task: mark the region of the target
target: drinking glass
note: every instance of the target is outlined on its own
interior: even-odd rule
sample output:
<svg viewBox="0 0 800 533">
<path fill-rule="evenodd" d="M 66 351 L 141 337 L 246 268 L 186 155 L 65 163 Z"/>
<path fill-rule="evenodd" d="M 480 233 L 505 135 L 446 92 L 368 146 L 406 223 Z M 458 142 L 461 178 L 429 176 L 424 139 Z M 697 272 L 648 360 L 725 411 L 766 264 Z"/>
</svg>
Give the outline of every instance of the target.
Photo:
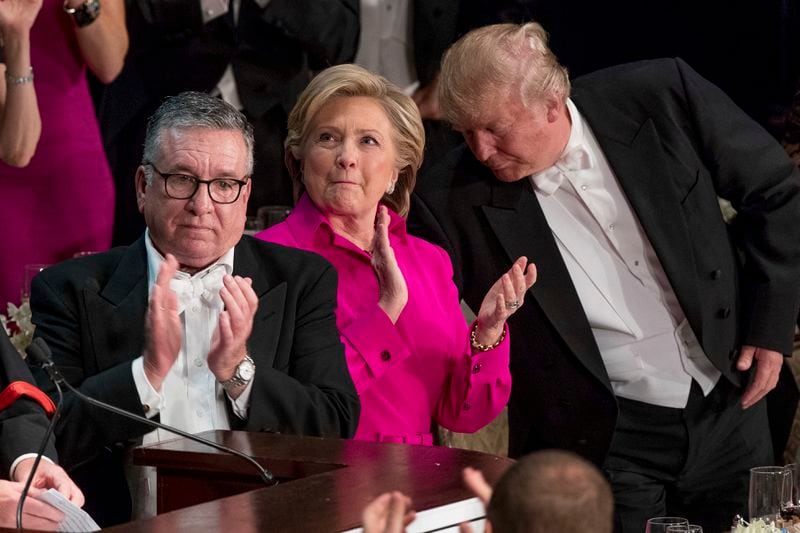
<svg viewBox="0 0 800 533">
<path fill-rule="evenodd" d="M 23 286 L 21 290 L 21 303 L 24 303 L 30 299 L 31 286 L 33 278 L 49 265 L 47 264 L 26 264 L 24 267 L 24 271 Z"/>
<path fill-rule="evenodd" d="M 777 523 L 782 509 L 787 506 L 791 505 L 792 495 L 792 471 L 784 467 L 772 466 L 750 468 L 749 505 L 749 517 L 751 522 L 757 519 L 762 519 L 768 522 Z"/>
<path fill-rule="evenodd" d="M 689 526 L 689 522 L 686 518 L 676 517 L 655 517 L 648 520 L 646 526 L 645 533 L 667 533 L 669 526 Z"/>
<path fill-rule="evenodd" d="M 782 510 L 784 519 L 790 519 L 800 517 L 800 463 L 790 463 L 784 467 L 791 472 L 792 482 L 791 500 L 786 504 Z"/>
<path fill-rule="evenodd" d="M 703 533 L 703 529 L 702 526 L 692 524 L 671 525 L 666 528 L 666 533 Z"/>
</svg>

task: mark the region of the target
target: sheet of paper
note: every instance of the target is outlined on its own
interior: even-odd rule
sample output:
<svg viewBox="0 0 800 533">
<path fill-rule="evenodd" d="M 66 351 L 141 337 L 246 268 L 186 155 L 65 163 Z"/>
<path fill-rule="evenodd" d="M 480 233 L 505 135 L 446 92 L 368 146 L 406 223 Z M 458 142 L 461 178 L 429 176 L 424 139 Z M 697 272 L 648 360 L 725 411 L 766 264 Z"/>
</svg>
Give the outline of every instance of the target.
<svg viewBox="0 0 800 533">
<path fill-rule="evenodd" d="M 51 488 L 47 491 L 42 493 L 37 499 L 41 500 L 58 509 L 64 513 L 64 518 L 60 524 L 58 531 L 82 533 L 87 532 L 99 531 L 100 528 L 90 515 L 72 503 L 64 496 L 56 490 Z"/>
<path fill-rule="evenodd" d="M 435 532 L 440 533 L 459 533 L 458 524 L 465 522 L 470 523 L 473 533 L 484 533 L 485 509 L 481 501 L 477 498 L 470 498 L 464 500 L 432 508 L 416 513 L 416 519 L 405 529 L 409 533 Z M 343 533 L 363 533 L 363 528 L 354 528 Z"/>
</svg>

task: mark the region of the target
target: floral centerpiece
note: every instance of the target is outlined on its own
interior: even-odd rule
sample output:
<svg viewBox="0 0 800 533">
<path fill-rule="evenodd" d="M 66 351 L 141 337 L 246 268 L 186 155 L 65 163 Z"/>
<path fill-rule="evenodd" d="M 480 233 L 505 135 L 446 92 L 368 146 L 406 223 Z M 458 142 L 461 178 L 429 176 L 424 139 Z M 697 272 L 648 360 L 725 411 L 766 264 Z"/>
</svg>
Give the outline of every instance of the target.
<svg viewBox="0 0 800 533">
<path fill-rule="evenodd" d="M 25 350 L 31 342 L 35 327 L 32 322 L 32 317 L 30 305 L 28 301 L 24 300 L 21 305 L 17 306 L 12 303 L 8 303 L 7 308 L 7 316 L 0 313 L 0 323 L 14 346 L 23 358 L 25 357 Z"/>
</svg>

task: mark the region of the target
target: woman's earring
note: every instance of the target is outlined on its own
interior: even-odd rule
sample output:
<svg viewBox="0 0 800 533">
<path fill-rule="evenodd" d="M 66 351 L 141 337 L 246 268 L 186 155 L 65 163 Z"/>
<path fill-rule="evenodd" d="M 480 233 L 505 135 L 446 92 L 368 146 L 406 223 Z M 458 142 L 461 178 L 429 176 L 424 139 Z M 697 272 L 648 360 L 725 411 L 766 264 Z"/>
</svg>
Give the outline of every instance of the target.
<svg viewBox="0 0 800 533">
<path fill-rule="evenodd" d="M 390 195 L 394 193 L 395 189 L 395 184 L 396 182 L 392 181 L 394 182 L 391 182 L 386 192 L 387 195 Z"/>
</svg>

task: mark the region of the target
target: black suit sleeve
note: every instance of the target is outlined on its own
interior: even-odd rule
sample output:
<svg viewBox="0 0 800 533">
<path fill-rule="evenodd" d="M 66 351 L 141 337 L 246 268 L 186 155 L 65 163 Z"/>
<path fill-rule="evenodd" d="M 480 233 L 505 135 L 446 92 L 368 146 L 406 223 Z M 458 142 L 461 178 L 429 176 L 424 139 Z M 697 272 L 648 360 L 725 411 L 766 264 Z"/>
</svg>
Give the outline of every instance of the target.
<svg viewBox="0 0 800 533">
<path fill-rule="evenodd" d="M 798 222 L 800 211 L 800 173 L 770 135 L 745 114 L 718 88 L 700 76 L 679 58 L 675 63 L 683 88 L 689 117 L 693 117 L 692 129 L 696 133 L 703 160 L 710 173 L 717 195 L 729 200 L 738 213 L 734 223 L 737 245 L 744 255 L 744 266 L 741 280 L 743 308 L 748 316 L 744 317 L 741 343 L 791 354 L 796 314 L 800 300 L 800 238 Z"/>
<path fill-rule="evenodd" d="M 257 367 L 246 428 L 251 431 L 272 431 L 329 437 L 352 437 L 357 425 L 360 407 L 358 397 L 348 371 L 334 315 L 336 301 L 337 279 L 335 270 L 328 263 L 315 279 L 310 279 L 297 296 L 296 313 L 287 368 Z"/>
<path fill-rule="evenodd" d="M 85 297 L 85 293 L 53 277 L 50 272 L 45 271 L 34 279 L 31 299 L 37 336 L 45 340 L 53 353 L 53 360 L 66 380 L 86 395 L 137 414 L 144 415 L 132 375 L 131 362 L 126 361 L 111 367 L 100 369 L 91 349 L 92 329 L 83 324 L 78 299 Z M 56 437 L 63 467 L 70 469 L 96 456 L 104 447 L 137 438 L 149 431 L 149 427 L 88 405 L 72 393 L 65 391 L 61 417 L 56 426 Z M 44 373 L 40 371 L 35 374 L 41 388 L 53 396 L 56 389 Z"/>
<path fill-rule="evenodd" d="M 18 457 L 24 454 L 37 452 L 44 436 L 49 422 L 42 408 L 34 401 L 22 398 L 0 413 L 0 479 L 8 476 L 11 465 Z M 23 381 L 33 384 L 33 377 L 21 357 L 4 332 L 0 331 L 0 387 L 6 387 L 10 382 Z M 53 438 L 51 436 L 45 449 L 45 455 L 55 461 L 57 457 Z"/>
</svg>

